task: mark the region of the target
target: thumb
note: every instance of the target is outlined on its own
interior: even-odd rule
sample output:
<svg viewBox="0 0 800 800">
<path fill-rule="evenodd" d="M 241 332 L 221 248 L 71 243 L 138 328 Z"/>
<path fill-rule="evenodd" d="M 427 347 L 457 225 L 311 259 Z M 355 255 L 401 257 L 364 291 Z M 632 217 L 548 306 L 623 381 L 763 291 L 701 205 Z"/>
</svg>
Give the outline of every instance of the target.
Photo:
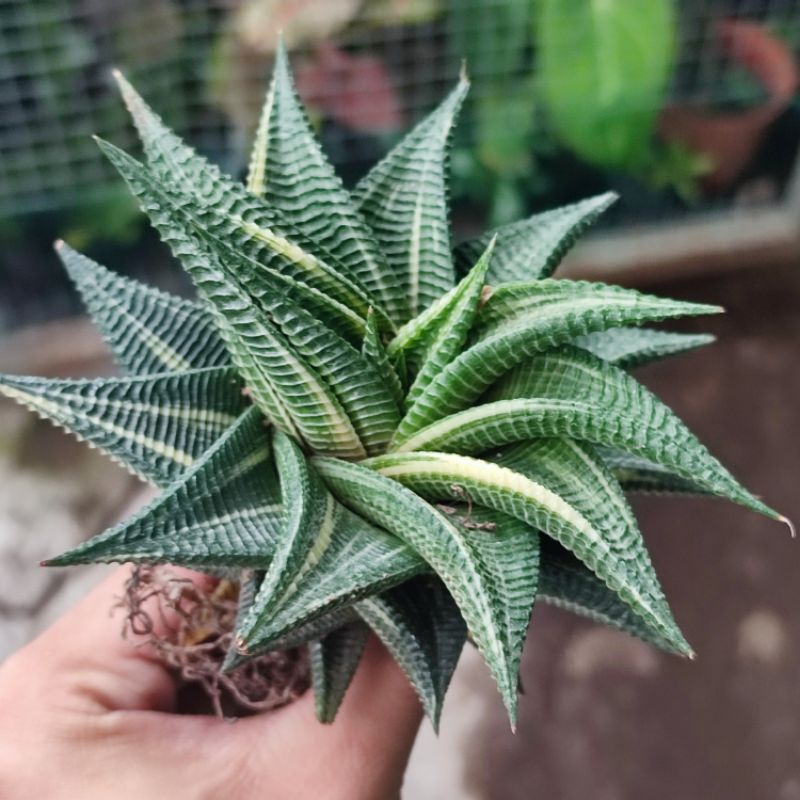
<svg viewBox="0 0 800 800">
<path fill-rule="evenodd" d="M 18 658 L 24 663 L 28 658 L 37 665 L 36 674 L 50 687 L 49 691 L 59 691 L 62 702 L 69 702 L 75 711 L 100 712 L 116 710 L 147 710 L 170 711 L 174 708 L 176 689 L 175 681 L 159 656 L 143 637 L 122 637 L 122 616 L 113 614 L 112 610 L 126 592 L 126 585 L 132 574 L 131 566 L 116 569 L 89 594 L 22 651 Z M 153 624 L 152 635 L 157 636 L 166 629 L 170 621 L 156 609 L 156 600 L 152 599 L 143 606 Z M 209 580 L 206 576 L 181 570 L 181 574 L 198 584 Z"/>
<path fill-rule="evenodd" d="M 266 715 L 241 720 L 227 730 L 225 744 L 235 751 L 249 754 L 249 773 L 254 786 L 262 785 L 266 773 L 275 797 L 307 797 L 385 799 L 397 796 L 413 742 L 422 718 L 422 708 L 405 675 L 380 642 L 373 636 L 368 643 L 361 662 L 336 718 L 330 726 L 316 721 L 312 691 L 290 705 Z"/>
</svg>

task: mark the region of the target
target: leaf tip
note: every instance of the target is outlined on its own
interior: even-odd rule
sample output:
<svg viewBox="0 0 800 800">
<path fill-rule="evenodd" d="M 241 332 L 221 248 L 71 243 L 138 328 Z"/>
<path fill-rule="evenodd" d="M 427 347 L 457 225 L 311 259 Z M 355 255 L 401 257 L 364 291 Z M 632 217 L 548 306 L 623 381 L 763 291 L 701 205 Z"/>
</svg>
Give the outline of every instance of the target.
<svg viewBox="0 0 800 800">
<path fill-rule="evenodd" d="M 598 196 L 598 203 L 602 208 L 604 210 L 617 202 L 620 198 L 620 194 L 616 191 L 610 190 Z"/>
<path fill-rule="evenodd" d="M 220 671 L 224 674 L 228 674 L 242 664 L 243 657 L 234 647 L 229 649 L 220 667 Z"/>
<path fill-rule="evenodd" d="M 783 515 L 777 515 L 776 520 L 786 525 L 789 529 L 791 538 L 794 539 L 796 538 L 796 529 L 792 521 L 787 517 Z"/>
<path fill-rule="evenodd" d="M 70 560 L 66 557 L 67 553 L 62 555 L 40 561 L 39 564 L 40 567 L 58 567 L 71 566 Z"/>
</svg>

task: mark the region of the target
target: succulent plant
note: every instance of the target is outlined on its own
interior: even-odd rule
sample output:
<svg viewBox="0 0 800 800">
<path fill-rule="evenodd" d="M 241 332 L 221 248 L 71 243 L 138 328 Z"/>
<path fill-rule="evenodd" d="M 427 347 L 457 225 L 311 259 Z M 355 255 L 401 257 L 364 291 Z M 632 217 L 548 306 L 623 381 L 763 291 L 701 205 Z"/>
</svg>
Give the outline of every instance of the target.
<svg viewBox="0 0 800 800">
<path fill-rule="evenodd" d="M 514 725 L 519 665 L 534 602 L 552 603 L 617 627 L 671 652 L 691 654 L 661 591 L 625 492 L 639 490 L 719 495 L 772 518 L 783 519 L 739 484 L 671 411 L 627 373 L 638 364 L 704 344 L 711 338 L 638 327 L 669 318 L 717 312 L 719 308 L 659 298 L 619 287 L 549 277 L 573 241 L 614 199 L 607 194 L 539 215 L 452 247 L 448 215 L 447 156 L 451 128 L 469 85 L 466 78 L 348 193 L 322 153 L 294 90 L 286 52 L 280 50 L 258 130 L 245 186 L 226 177 L 172 133 L 120 75 L 117 79 L 145 147 L 143 163 L 106 142 L 98 142 L 197 287 L 198 303 L 172 296 L 119 276 L 60 243 L 57 250 L 126 377 L 74 380 L 4 376 L 0 391 L 76 434 L 164 492 L 133 517 L 46 563 L 57 566 L 96 562 L 171 563 L 232 577 L 240 584 L 240 607 L 228 669 L 264 651 L 308 643 L 319 718 L 332 721 L 370 632 L 374 630 L 406 673 L 435 726 L 459 654 L 468 639 L 482 651 Z"/>
</svg>

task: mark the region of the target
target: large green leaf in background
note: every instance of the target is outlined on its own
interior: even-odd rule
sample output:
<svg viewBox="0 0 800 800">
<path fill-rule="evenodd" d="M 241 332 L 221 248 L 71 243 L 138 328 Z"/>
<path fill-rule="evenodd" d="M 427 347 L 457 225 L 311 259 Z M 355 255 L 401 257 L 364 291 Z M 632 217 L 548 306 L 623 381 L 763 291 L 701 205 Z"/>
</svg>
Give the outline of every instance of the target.
<svg viewBox="0 0 800 800">
<path fill-rule="evenodd" d="M 661 106 L 672 68 L 675 49 L 673 0 L 539 0 L 536 23 L 537 67 L 541 97 L 552 125 L 565 144 L 590 163 L 613 170 L 634 170 L 647 158 L 655 118 Z"/>
</svg>

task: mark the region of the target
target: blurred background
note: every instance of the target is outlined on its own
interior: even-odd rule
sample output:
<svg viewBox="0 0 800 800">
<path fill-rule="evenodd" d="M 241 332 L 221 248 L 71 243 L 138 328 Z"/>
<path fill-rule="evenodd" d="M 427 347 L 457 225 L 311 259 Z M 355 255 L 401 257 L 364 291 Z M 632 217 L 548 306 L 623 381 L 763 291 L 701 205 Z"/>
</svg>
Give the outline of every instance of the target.
<svg viewBox="0 0 800 800">
<path fill-rule="evenodd" d="M 109 71 L 118 65 L 167 122 L 233 175 L 242 173 L 280 29 L 291 51 L 297 83 L 326 149 L 350 185 L 445 94 L 465 61 L 473 86 L 454 141 L 451 190 L 456 237 L 612 188 L 622 197 L 567 260 L 561 275 L 615 281 L 728 307 L 726 316 L 683 328 L 716 332 L 718 344 L 640 374 L 746 484 L 795 521 L 800 520 L 797 461 L 800 438 L 800 181 L 796 164 L 800 139 L 800 0 L 137 0 L 0 0 L 0 371 L 74 376 L 106 373 L 111 367 L 51 249 L 59 237 L 118 271 L 182 293 L 189 288 L 90 139 L 95 133 L 125 148 L 136 145 Z M 408 798 L 694 799 L 800 800 L 800 586 L 797 548 L 779 527 L 714 501 L 646 498 L 636 502 L 645 536 L 679 621 L 700 657 L 685 664 L 615 633 L 545 608 L 536 609 L 524 665 L 521 723 L 516 737 L 508 732 L 499 701 L 474 654 L 466 653 L 445 711 L 442 736 L 423 730 L 408 774 Z M 96 579 L 97 570 L 47 573 L 35 564 L 113 521 L 136 497 L 140 487 L 104 458 L 5 402 L 0 405 L 0 659 L 31 637 Z"/>
</svg>

